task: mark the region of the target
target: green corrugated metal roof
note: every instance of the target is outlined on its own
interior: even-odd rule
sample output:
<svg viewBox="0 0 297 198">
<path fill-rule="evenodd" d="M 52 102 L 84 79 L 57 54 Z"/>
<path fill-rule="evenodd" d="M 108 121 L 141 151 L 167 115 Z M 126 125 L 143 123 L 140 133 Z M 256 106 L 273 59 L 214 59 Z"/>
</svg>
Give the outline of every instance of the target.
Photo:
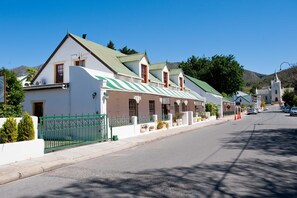
<svg viewBox="0 0 297 198">
<path fill-rule="evenodd" d="M 173 82 L 174 81 L 169 80 L 169 84 L 172 86 L 177 87 L 179 86 Z"/>
<path fill-rule="evenodd" d="M 158 95 L 169 97 L 180 98 L 198 100 L 204 101 L 204 97 L 203 99 L 199 94 L 191 92 L 180 91 L 168 89 L 164 89 L 164 88 L 150 86 L 150 85 L 135 83 L 117 79 L 99 76 L 95 76 L 100 80 L 106 80 L 106 88 L 111 90 L 122 91 L 151 94 Z"/>
<path fill-rule="evenodd" d="M 182 71 L 181 69 L 171 69 L 170 71 L 170 75 L 178 75 L 183 72 Z"/>
<path fill-rule="evenodd" d="M 105 63 L 113 70 L 118 74 L 120 74 L 130 76 L 136 78 L 140 78 L 140 77 L 130 70 L 124 65 L 123 65 L 117 57 L 121 57 L 128 56 L 120 52 L 106 47 L 80 37 L 72 34 L 68 34 L 71 36 L 76 40 L 82 45 L 92 52 L 92 53 L 100 59 Z"/>
<path fill-rule="evenodd" d="M 150 81 L 153 82 L 162 83 L 162 81 L 161 81 L 153 75 L 150 73 L 149 76 Z"/>
<path fill-rule="evenodd" d="M 166 65 L 166 62 L 161 62 L 159 63 L 155 63 L 150 65 L 150 69 L 151 71 L 154 70 L 163 70 Z"/>
<path fill-rule="evenodd" d="M 197 79 L 186 75 L 186 77 L 202 89 L 207 92 L 213 94 L 220 96 L 222 96 L 221 94 L 207 83 L 203 81 Z"/>
<path fill-rule="evenodd" d="M 145 53 L 139 53 L 130 55 L 123 56 L 119 56 L 118 59 L 123 63 L 129 62 L 140 61 L 145 55 Z"/>
</svg>

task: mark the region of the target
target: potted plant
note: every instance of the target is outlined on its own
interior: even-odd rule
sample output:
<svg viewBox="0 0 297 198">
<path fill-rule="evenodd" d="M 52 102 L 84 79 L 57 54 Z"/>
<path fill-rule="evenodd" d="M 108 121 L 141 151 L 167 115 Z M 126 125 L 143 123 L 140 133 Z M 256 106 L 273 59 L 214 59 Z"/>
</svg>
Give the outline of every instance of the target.
<svg viewBox="0 0 297 198">
<path fill-rule="evenodd" d="M 149 127 L 149 131 L 150 131 L 154 130 L 154 126 L 152 125 L 150 126 Z"/>
<path fill-rule="evenodd" d="M 182 113 L 178 112 L 174 114 L 173 118 L 174 122 L 177 122 L 177 125 L 182 125 Z"/>
<path fill-rule="evenodd" d="M 140 132 L 143 133 L 146 131 L 147 131 L 148 127 L 148 125 L 147 124 L 143 124 L 142 126 L 141 124 Z"/>
</svg>

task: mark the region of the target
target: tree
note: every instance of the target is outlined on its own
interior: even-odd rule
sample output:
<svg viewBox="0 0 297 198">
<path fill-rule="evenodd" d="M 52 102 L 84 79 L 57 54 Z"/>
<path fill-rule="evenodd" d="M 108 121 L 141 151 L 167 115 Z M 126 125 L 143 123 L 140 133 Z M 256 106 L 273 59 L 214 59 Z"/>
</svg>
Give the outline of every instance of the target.
<svg viewBox="0 0 297 198">
<path fill-rule="evenodd" d="M 17 74 L 9 70 L 2 68 L 2 70 L 0 70 L 0 76 L 4 76 L 4 72 L 6 75 L 6 105 L 2 103 L 1 105 L 0 103 L 0 117 L 7 117 L 11 116 L 16 117 L 21 115 L 22 113 L 22 104 L 21 104 L 24 100 L 24 93 L 23 88 L 21 82 L 17 80 Z"/>
<path fill-rule="evenodd" d="M 107 47 L 111 49 L 116 50 L 116 49 L 113 42 L 110 40 L 107 45 Z"/>
<path fill-rule="evenodd" d="M 256 87 L 254 84 L 250 90 L 251 95 L 252 94 L 256 94 L 257 85 Z"/>
<path fill-rule="evenodd" d="M 282 99 L 285 103 L 286 105 L 293 106 L 294 102 L 293 103 L 295 95 L 294 92 L 290 92 L 289 90 L 285 90 L 283 94 Z"/>
<path fill-rule="evenodd" d="M 36 75 L 37 71 L 36 69 L 32 68 L 28 68 L 26 69 L 28 73 L 26 80 L 30 82 L 30 84 L 34 83 L 32 82 L 35 75 Z"/>
<path fill-rule="evenodd" d="M 127 55 L 139 53 L 133 49 L 130 49 L 126 46 L 118 50 L 120 51 L 120 52 Z"/>
<path fill-rule="evenodd" d="M 226 56 L 222 55 L 216 55 L 210 58 L 203 57 L 201 58 L 193 56 L 189 58 L 186 62 L 182 62 L 178 67 L 182 68 L 185 74 L 201 80 L 205 81 L 217 90 L 217 91 L 227 93 L 225 94 L 232 95 L 242 89 L 243 83 L 243 67 L 235 59 L 233 55 Z"/>
<path fill-rule="evenodd" d="M 293 99 L 293 105 L 296 106 L 297 106 L 297 95 L 295 95 Z"/>
</svg>

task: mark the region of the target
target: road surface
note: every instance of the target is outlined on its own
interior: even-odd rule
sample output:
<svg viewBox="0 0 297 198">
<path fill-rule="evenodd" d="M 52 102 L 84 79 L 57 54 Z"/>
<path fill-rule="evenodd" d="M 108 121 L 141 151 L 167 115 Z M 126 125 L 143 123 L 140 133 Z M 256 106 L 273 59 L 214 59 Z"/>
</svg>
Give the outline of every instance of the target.
<svg viewBox="0 0 297 198">
<path fill-rule="evenodd" d="M 297 117 L 290 117 L 272 107 L 268 112 L 264 112 L 257 115 L 250 115 L 239 121 L 231 121 L 223 124 L 202 128 L 158 141 L 137 147 L 79 163 L 40 175 L 20 180 L 0 186 L 0 195 L 5 198 L 14 197 L 297 197 Z"/>
</svg>

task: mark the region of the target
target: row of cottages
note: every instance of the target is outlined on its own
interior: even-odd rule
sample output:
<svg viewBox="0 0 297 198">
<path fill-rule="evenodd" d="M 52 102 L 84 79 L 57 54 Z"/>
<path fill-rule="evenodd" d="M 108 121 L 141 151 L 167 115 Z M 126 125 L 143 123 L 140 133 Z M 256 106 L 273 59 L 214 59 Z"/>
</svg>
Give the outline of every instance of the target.
<svg viewBox="0 0 297 198">
<path fill-rule="evenodd" d="M 163 63 L 151 64 L 145 52 L 131 55 L 127 55 L 103 46 L 88 40 L 84 37 L 80 37 L 73 34 L 68 33 L 54 51 L 37 74 L 33 80 L 33 85 L 24 88 L 25 94 L 24 110 L 35 116 L 54 115 L 97 114 L 106 114 L 110 117 L 124 117 L 154 115 L 166 115 L 169 113 L 174 114 L 177 112 L 188 111 L 199 112 L 204 111 L 205 99 L 185 86 L 185 77 L 181 69 L 173 69 L 169 70 L 166 62 Z"/>
</svg>

